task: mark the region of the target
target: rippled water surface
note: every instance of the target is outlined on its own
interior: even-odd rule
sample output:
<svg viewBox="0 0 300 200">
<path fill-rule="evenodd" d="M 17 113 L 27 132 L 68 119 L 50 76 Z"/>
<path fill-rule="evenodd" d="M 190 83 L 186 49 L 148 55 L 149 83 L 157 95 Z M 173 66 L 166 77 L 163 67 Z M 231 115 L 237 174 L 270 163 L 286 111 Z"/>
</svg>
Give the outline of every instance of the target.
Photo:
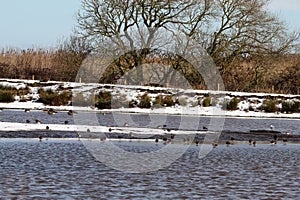
<svg viewBox="0 0 300 200">
<path fill-rule="evenodd" d="M 192 145 L 183 156 L 168 167 L 154 172 L 138 174 L 132 174 L 114 170 L 95 160 L 80 141 L 70 140 L 51 140 L 40 142 L 36 140 L 22 139 L 0 139 L 0 197 L 5 199 L 14 197 L 26 199 L 38 198 L 43 199 L 160 199 L 300 199 L 300 145 L 259 145 L 255 147 L 243 144 L 226 146 L 220 145 L 212 150 L 205 159 L 198 159 L 199 146 Z M 164 147 L 160 144 L 136 142 L 117 142 L 119 146 L 127 151 L 138 152 L 152 151 Z"/>
</svg>

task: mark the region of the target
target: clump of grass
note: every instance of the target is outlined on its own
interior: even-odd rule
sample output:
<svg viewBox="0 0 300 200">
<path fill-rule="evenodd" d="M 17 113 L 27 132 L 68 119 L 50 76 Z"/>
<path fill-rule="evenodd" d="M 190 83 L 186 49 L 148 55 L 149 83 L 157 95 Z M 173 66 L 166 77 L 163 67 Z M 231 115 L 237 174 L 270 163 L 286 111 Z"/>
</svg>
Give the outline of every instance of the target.
<svg viewBox="0 0 300 200">
<path fill-rule="evenodd" d="M 271 100 L 267 99 L 269 100 L 265 100 L 262 105 L 260 109 L 263 110 L 268 113 L 277 112 L 278 110 L 277 105 L 276 107 L 277 101 L 275 100 Z"/>
<path fill-rule="evenodd" d="M 59 106 L 68 105 L 71 99 L 71 94 L 68 92 L 54 92 L 51 90 L 46 90 L 40 89 L 39 92 L 40 97 L 39 102 L 40 102 L 46 105 L 55 106 Z"/>
<path fill-rule="evenodd" d="M 250 105 L 248 109 L 250 111 L 255 111 L 255 108 L 254 107 Z"/>
<path fill-rule="evenodd" d="M 282 107 L 281 112 L 286 113 L 291 113 L 300 112 L 300 102 L 298 101 L 283 101 L 282 103 Z"/>
<path fill-rule="evenodd" d="M 156 96 L 154 103 L 154 105 L 164 106 L 163 105 L 163 96 L 161 95 L 157 95 L 159 96 Z"/>
<path fill-rule="evenodd" d="M 150 108 L 151 106 L 151 100 L 150 96 L 146 93 L 141 96 L 139 96 L 139 97 L 140 103 L 139 101 L 138 107 L 143 108 Z"/>
<path fill-rule="evenodd" d="M 166 95 L 168 96 L 165 96 L 163 100 L 163 104 L 168 107 L 174 106 L 175 104 L 175 103 L 171 95 Z"/>
<path fill-rule="evenodd" d="M 1 89 L 0 90 L 0 102 L 7 103 L 13 102 L 15 100 L 14 98 L 15 92 L 13 90 L 3 89 L 5 90 Z"/>
<path fill-rule="evenodd" d="M 205 97 L 202 102 L 202 106 L 204 107 L 208 107 L 211 106 L 211 98 L 209 97 Z"/>
<path fill-rule="evenodd" d="M 157 105 L 163 106 L 170 107 L 175 105 L 175 103 L 172 96 L 170 95 L 165 96 L 161 95 L 158 95 L 155 99 L 154 104 Z"/>
<path fill-rule="evenodd" d="M 241 101 L 237 98 L 233 98 L 229 101 L 225 101 L 223 104 L 222 109 L 226 110 L 233 111 L 238 109 L 238 103 Z"/>
<path fill-rule="evenodd" d="M 110 92 L 102 91 L 100 91 L 98 95 L 97 94 L 95 102 L 95 107 L 97 107 L 99 109 L 111 109 L 112 95 Z"/>
</svg>

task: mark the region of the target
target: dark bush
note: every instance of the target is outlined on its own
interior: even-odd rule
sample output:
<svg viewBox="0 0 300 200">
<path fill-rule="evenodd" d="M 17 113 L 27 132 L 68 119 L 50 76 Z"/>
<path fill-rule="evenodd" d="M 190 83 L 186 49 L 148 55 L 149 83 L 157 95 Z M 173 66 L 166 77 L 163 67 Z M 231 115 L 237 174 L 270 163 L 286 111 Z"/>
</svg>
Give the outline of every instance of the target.
<svg viewBox="0 0 300 200">
<path fill-rule="evenodd" d="M 281 112 L 286 113 L 292 113 L 299 112 L 300 110 L 300 102 L 298 101 L 286 101 L 282 102 L 282 107 Z"/>
<path fill-rule="evenodd" d="M 165 96 L 159 95 L 158 95 L 155 100 L 154 103 L 156 105 L 165 106 L 170 107 L 175 105 L 175 103 L 172 96 L 170 95 Z"/>
<path fill-rule="evenodd" d="M 39 92 L 40 97 L 39 102 L 44 103 L 42 104 L 53 106 L 57 106 L 68 105 L 68 104 L 71 99 L 71 94 L 68 92 L 54 92 L 51 90 L 46 90 L 40 89 Z"/>
<path fill-rule="evenodd" d="M 168 96 L 165 96 L 163 100 L 163 104 L 167 106 L 168 107 L 174 106 L 175 105 L 175 101 L 174 103 L 173 99 L 171 95 L 166 95 Z"/>
<path fill-rule="evenodd" d="M 223 104 L 222 109 L 227 110 L 234 111 L 232 110 L 237 110 L 238 108 L 238 104 L 240 101 L 238 98 L 234 98 L 229 101 L 225 101 Z"/>
<path fill-rule="evenodd" d="M 95 103 L 95 107 L 97 107 L 99 109 L 111 109 L 111 106 L 112 96 L 110 92 L 101 91 L 96 97 Z"/>
<path fill-rule="evenodd" d="M 249 109 L 249 111 L 255 111 L 254 106 L 253 108 L 250 104 Z"/>
<path fill-rule="evenodd" d="M 263 103 L 262 107 L 261 105 L 261 110 L 263 110 L 268 113 L 277 112 L 278 110 L 276 106 L 277 102 L 276 100 L 265 100 Z"/>
<path fill-rule="evenodd" d="M 211 98 L 209 97 L 205 97 L 202 102 L 202 106 L 204 107 L 208 107 L 211 106 Z"/>
<path fill-rule="evenodd" d="M 164 102 L 163 104 L 163 96 L 161 95 L 157 95 L 159 96 L 156 96 L 154 103 L 154 105 L 159 105 L 163 106 Z"/>
<path fill-rule="evenodd" d="M 151 99 L 147 93 L 143 94 L 143 95 L 139 97 L 140 101 L 140 102 L 138 106 L 138 107 L 143 108 L 150 108 L 151 106 Z"/>
<path fill-rule="evenodd" d="M 6 90 L 2 90 L 1 88 L 0 93 L 0 102 L 6 103 L 13 102 L 15 100 L 14 97 L 15 94 L 14 91 L 5 89 Z"/>
</svg>

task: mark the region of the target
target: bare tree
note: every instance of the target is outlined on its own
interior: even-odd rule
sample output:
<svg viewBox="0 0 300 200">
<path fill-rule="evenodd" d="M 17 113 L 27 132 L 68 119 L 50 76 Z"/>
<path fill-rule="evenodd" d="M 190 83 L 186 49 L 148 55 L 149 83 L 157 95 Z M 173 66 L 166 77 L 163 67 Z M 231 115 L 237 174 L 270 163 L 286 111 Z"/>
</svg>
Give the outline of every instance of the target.
<svg viewBox="0 0 300 200">
<path fill-rule="evenodd" d="M 115 49 L 118 50 L 120 55 L 124 55 L 124 52 L 132 52 L 121 59 L 116 60 L 111 68 L 106 72 L 112 74 L 111 80 L 128 72 L 128 69 L 136 68 L 142 65 L 149 54 L 157 53 L 161 55 L 168 53 L 156 50 L 161 47 L 170 43 L 170 41 L 178 39 L 177 43 L 183 51 L 189 51 L 186 47 L 190 40 L 196 40 L 201 46 L 207 50 L 208 54 L 212 57 L 222 73 L 225 73 L 235 59 L 242 56 L 250 56 L 253 54 L 260 54 L 283 53 L 289 51 L 292 46 L 299 37 L 299 34 L 290 34 L 283 23 L 275 16 L 271 15 L 266 9 L 269 0 L 185 0 L 187 1 L 171 0 L 82 0 L 82 9 L 78 15 L 78 21 L 79 33 L 84 37 L 90 39 L 91 43 L 95 49 L 103 51 Z M 182 61 L 176 61 L 169 64 L 173 68 L 180 63 L 181 66 L 188 64 Z M 176 67 L 184 73 L 192 74 L 190 68 L 183 69 Z M 137 77 L 143 78 L 143 72 L 137 69 Z M 180 41 L 176 36 L 179 35 L 184 35 L 184 41 Z M 199 78 L 199 76 L 191 77 L 192 78 Z M 196 80 L 195 84 L 200 84 Z"/>
<path fill-rule="evenodd" d="M 284 23 L 275 16 L 269 13 L 266 9 L 269 0 L 218 0 L 216 6 L 218 11 L 217 15 L 214 19 L 214 25 L 206 40 L 208 39 L 207 50 L 222 71 L 226 71 L 231 62 L 239 56 L 259 55 L 283 53 L 288 52 L 292 48 L 294 43 L 299 39 L 299 33 L 289 33 Z"/>
</svg>

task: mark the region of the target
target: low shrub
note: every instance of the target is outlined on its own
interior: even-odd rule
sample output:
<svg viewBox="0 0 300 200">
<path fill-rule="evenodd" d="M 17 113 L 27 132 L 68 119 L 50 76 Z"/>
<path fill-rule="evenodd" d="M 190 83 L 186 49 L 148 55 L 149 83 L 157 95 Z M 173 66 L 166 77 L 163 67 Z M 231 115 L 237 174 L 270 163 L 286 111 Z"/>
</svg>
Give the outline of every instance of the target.
<svg viewBox="0 0 300 200">
<path fill-rule="evenodd" d="M 14 99 L 15 92 L 11 90 L 5 90 L 7 89 L 3 90 L 1 88 L 0 93 L 0 102 L 7 103 L 12 102 L 16 99 Z"/>
<path fill-rule="evenodd" d="M 276 108 L 277 100 L 271 100 L 267 99 L 269 100 L 265 100 L 262 105 L 260 109 L 263 110 L 268 113 L 277 112 L 278 110 L 277 106 Z"/>
<path fill-rule="evenodd" d="M 241 101 L 237 98 L 233 98 L 229 101 L 224 101 L 223 106 L 222 104 L 222 109 L 231 111 L 239 109 L 238 108 L 238 103 Z"/>
<path fill-rule="evenodd" d="M 208 107 L 211 106 L 211 98 L 209 97 L 205 97 L 202 102 L 202 106 L 204 107 Z"/>
<path fill-rule="evenodd" d="M 95 104 L 95 108 L 96 107 L 99 109 L 111 109 L 111 106 L 112 96 L 110 92 L 102 91 L 96 96 Z"/>
<path fill-rule="evenodd" d="M 154 103 L 154 105 L 158 105 L 163 106 L 163 96 L 161 95 L 157 95 L 159 96 L 156 96 Z"/>
<path fill-rule="evenodd" d="M 156 105 L 164 106 L 169 107 L 174 106 L 175 104 L 175 103 L 172 96 L 170 95 L 165 96 L 161 95 L 158 95 L 155 100 L 154 103 Z"/>
<path fill-rule="evenodd" d="M 44 103 L 42 104 L 53 106 L 57 106 L 68 105 L 71 99 L 71 93 L 69 92 L 54 92 L 51 90 L 46 90 L 41 89 L 40 91 L 39 89 L 39 95 L 40 97 L 39 102 Z"/>
<path fill-rule="evenodd" d="M 255 111 L 255 108 L 254 107 L 250 105 L 248 110 L 251 111 Z"/>
<path fill-rule="evenodd" d="M 168 95 L 164 97 L 163 102 L 164 106 L 170 107 L 175 105 L 175 101 L 174 103 L 173 99 L 171 95 Z"/>
<path fill-rule="evenodd" d="M 141 96 L 139 96 L 139 97 L 140 103 L 139 101 L 138 107 L 143 108 L 150 108 L 151 106 L 151 100 L 150 96 L 146 93 Z"/>
<path fill-rule="evenodd" d="M 300 112 L 300 102 L 298 101 L 283 101 L 282 103 L 282 107 L 281 112 L 286 113 L 291 113 Z"/>
</svg>

